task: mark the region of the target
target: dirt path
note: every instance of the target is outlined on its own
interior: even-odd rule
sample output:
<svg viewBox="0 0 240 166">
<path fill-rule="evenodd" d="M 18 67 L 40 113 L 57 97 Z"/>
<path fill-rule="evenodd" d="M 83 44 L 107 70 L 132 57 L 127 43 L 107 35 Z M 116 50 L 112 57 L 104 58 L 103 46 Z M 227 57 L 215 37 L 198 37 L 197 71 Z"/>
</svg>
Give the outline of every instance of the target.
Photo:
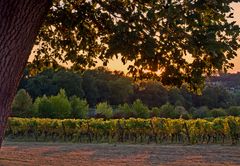
<svg viewBox="0 0 240 166">
<path fill-rule="evenodd" d="M 28 143 L 6 142 L 0 152 L 0 166 L 43 166 L 47 165 L 66 166 L 96 166 L 110 166 L 108 165 L 117 166 L 141 166 L 146 165 L 170 166 L 174 165 L 181 166 L 197 166 L 201 165 L 205 166 L 209 165 L 216 166 L 240 166 L 240 146 L 200 145 L 189 146 L 175 145 L 125 145 L 117 144 L 119 145 L 99 144 L 72 144 L 50 143 Z"/>
</svg>

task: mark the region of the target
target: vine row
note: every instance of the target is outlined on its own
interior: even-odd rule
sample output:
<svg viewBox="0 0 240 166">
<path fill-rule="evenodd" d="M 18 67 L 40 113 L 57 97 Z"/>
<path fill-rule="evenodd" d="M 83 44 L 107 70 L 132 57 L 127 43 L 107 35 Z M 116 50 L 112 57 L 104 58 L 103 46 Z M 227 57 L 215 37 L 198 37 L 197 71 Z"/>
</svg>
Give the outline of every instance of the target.
<svg viewBox="0 0 240 166">
<path fill-rule="evenodd" d="M 16 139 L 20 139 L 38 141 L 66 141 L 86 143 L 86 142 L 91 143 L 93 142 L 98 143 L 106 142 L 107 143 L 125 142 L 130 143 L 169 143 L 192 144 L 209 144 L 207 143 L 236 144 L 239 142 L 240 134 L 240 117 L 230 117 L 223 118 L 207 119 L 186 120 L 182 119 L 150 118 L 152 119 L 136 119 L 132 118 L 128 119 L 112 119 L 108 120 L 100 119 L 63 119 L 65 120 L 53 119 L 27 118 L 9 118 L 7 129 L 5 133 L 5 138 L 13 140 Z"/>
</svg>

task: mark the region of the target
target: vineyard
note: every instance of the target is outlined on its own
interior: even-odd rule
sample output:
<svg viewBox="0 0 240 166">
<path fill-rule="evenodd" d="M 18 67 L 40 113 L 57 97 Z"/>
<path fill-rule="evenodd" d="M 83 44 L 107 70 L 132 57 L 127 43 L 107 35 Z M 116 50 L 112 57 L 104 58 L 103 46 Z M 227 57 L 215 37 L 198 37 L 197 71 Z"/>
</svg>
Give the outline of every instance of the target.
<svg viewBox="0 0 240 166">
<path fill-rule="evenodd" d="M 130 143 L 155 143 L 159 144 L 162 143 L 197 144 L 219 143 L 224 144 L 237 144 L 240 137 L 240 117 L 230 117 L 232 116 L 224 118 L 206 119 L 185 120 L 181 119 L 152 118 L 150 119 L 136 119 L 132 118 L 128 119 L 112 119 L 108 120 L 100 119 L 70 119 L 60 120 L 56 119 L 20 118 L 11 118 L 10 117 L 5 135 L 6 139 L 18 139 L 38 141 L 62 141 L 86 143 L 113 143 L 117 142 Z"/>
</svg>

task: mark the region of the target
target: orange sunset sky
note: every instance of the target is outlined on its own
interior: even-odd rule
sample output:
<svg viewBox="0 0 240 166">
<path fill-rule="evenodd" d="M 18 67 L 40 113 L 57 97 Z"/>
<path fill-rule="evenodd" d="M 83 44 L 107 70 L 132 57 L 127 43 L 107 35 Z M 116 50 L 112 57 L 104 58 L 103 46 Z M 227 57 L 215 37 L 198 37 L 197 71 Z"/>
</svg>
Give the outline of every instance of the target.
<svg viewBox="0 0 240 166">
<path fill-rule="evenodd" d="M 228 71 L 232 73 L 240 72 L 240 50 L 238 50 L 238 56 L 234 59 L 232 61 L 234 64 L 234 68 L 231 70 Z M 232 5 L 234 9 L 234 20 L 235 20 L 238 22 L 236 23 L 240 25 L 240 3 L 235 3 Z"/>
</svg>

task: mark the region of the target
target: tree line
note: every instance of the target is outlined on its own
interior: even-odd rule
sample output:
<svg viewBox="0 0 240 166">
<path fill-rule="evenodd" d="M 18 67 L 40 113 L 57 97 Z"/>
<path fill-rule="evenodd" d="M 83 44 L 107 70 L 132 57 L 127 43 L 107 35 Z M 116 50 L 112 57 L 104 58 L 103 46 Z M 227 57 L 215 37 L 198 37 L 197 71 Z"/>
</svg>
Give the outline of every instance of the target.
<svg viewBox="0 0 240 166">
<path fill-rule="evenodd" d="M 12 105 L 13 116 L 27 117 L 60 118 L 83 118 L 92 117 L 115 118 L 123 118 L 136 117 L 147 118 L 154 116 L 176 118 L 182 117 L 189 118 L 196 118 L 213 117 L 229 115 L 240 115 L 240 96 L 238 92 L 231 92 L 219 85 L 211 86 L 206 86 L 201 95 L 190 93 L 186 87 L 178 88 L 171 88 L 163 86 L 160 82 L 154 81 L 135 81 L 120 72 L 112 72 L 103 67 L 100 67 L 95 69 L 87 70 L 83 72 L 75 72 L 64 69 L 57 70 L 51 69 L 47 69 L 40 73 L 34 76 L 30 75 L 27 69 L 24 76 L 21 81 L 18 92 Z"/>
</svg>

